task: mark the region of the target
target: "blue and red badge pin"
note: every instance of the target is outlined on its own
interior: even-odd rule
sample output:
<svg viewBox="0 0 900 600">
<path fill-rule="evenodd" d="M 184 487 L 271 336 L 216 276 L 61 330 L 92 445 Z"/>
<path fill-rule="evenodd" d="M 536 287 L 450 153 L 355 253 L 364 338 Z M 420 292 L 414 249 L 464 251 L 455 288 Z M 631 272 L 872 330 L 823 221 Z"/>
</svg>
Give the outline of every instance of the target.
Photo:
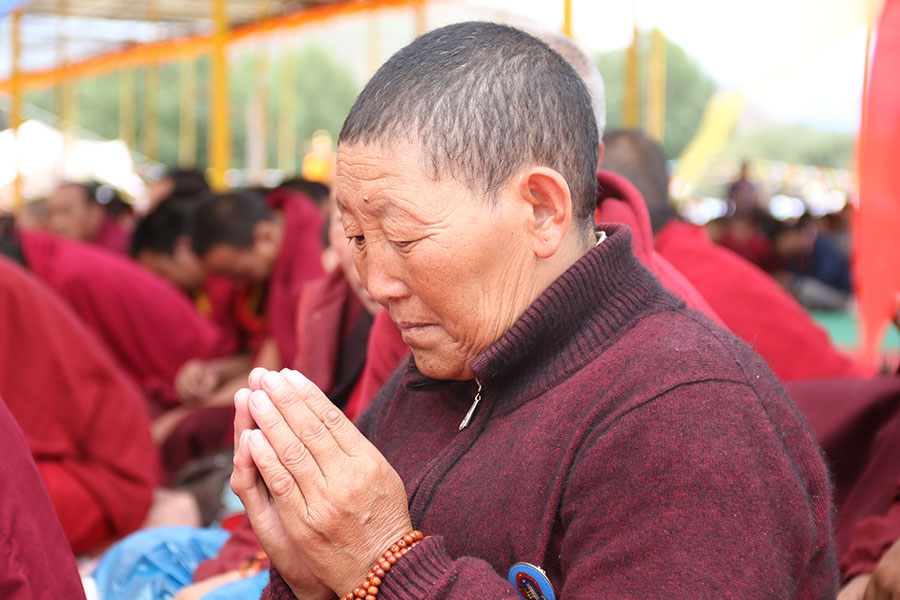
<svg viewBox="0 0 900 600">
<path fill-rule="evenodd" d="M 556 600 L 552 586 L 544 571 L 538 567 L 528 563 L 520 562 L 513 565 L 509 571 L 508 576 L 508 581 L 514 586 L 521 597 L 525 600 Z"/>
</svg>

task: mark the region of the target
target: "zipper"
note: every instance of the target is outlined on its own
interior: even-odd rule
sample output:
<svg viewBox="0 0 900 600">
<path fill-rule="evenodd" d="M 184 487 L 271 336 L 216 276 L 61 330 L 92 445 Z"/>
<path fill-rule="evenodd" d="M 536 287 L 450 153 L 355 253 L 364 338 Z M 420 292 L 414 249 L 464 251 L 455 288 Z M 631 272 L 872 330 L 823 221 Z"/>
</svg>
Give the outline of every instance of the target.
<svg viewBox="0 0 900 600">
<path fill-rule="evenodd" d="M 468 426 L 479 403 L 482 397 L 481 395 L 482 389 L 482 384 L 476 376 L 475 380 L 478 387 L 473 402 L 465 416 L 459 427 L 459 431 L 464 430 Z"/>
</svg>

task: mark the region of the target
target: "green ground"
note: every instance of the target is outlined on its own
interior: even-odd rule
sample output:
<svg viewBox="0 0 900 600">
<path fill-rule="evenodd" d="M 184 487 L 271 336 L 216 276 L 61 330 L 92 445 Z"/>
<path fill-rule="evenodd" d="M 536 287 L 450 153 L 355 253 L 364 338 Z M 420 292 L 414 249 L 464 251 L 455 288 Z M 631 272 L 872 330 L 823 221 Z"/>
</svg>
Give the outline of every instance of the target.
<svg viewBox="0 0 900 600">
<path fill-rule="evenodd" d="M 856 350 L 859 346 L 859 338 L 858 315 L 846 312 L 812 312 L 814 319 L 828 331 L 834 344 L 840 348 L 847 350 Z M 900 350 L 900 333 L 895 327 L 891 327 L 888 332 L 883 343 L 883 349 L 893 351 Z"/>
</svg>

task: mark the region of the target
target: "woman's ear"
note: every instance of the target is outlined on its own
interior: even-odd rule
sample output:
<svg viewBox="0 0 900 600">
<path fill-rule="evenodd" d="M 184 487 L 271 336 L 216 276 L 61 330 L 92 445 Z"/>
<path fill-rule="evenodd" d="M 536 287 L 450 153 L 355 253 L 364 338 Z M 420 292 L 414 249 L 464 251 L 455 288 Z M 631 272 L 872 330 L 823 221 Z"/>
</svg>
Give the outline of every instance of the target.
<svg viewBox="0 0 900 600">
<path fill-rule="evenodd" d="M 528 221 L 528 229 L 534 254 L 541 258 L 548 258 L 554 255 L 560 247 L 571 226 L 573 208 L 569 186 L 560 173 L 547 167 L 537 166 L 528 169 L 520 176 L 518 194 L 529 206 Z"/>
</svg>

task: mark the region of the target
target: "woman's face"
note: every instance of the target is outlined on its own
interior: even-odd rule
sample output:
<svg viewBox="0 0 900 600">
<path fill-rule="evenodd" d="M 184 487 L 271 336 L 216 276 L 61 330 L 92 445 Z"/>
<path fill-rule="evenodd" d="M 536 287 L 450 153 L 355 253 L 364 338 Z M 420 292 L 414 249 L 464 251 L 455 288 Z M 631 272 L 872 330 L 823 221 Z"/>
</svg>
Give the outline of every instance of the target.
<svg viewBox="0 0 900 600">
<path fill-rule="evenodd" d="M 424 172 L 418 146 L 410 144 L 339 146 L 335 187 L 337 203 L 361 279 L 372 296 L 387 309 L 411 349 L 419 371 L 436 379 L 471 379 L 470 361 L 497 340 L 515 321 L 539 293 L 533 275 L 537 260 L 527 240 L 525 214 L 516 202 L 503 200 L 514 194 L 515 182 L 511 181 L 498 196 L 496 205 L 474 196 L 463 183 L 450 179 L 432 180 Z"/>
</svg>

